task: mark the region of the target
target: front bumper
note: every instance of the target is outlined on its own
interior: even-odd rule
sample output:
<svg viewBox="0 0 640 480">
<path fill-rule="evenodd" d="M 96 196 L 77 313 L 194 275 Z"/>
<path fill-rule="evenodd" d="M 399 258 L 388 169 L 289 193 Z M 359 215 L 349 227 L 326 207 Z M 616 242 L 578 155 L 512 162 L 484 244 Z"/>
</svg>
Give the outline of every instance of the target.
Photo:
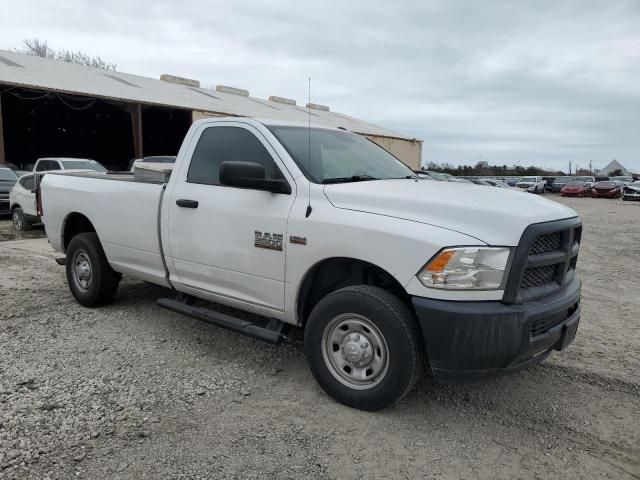
<svg viewBox="0 0 640 480">
<path fill-rule="evenodd" d="M 631 200 L 640 200 L 640 191 L 634 191 L 630 192 L 625 190 L 624 192 L 623 190 L 622 196 L 624 199 Z"/>
<path fill-rule="evenodd" d="M 429 362 L 435 379 L 442 382 L 465 382 L 482 380 L 506 374 L 539 363 L 549 356 L 553 350 L 562 350 L 572 342 L 576 332 L 580 316 L 580 300 L 581 282 L 576 277 L 570 284 L 554 295 L 526 303 L 509 305 L 498 301 L 480 302 L 454 302 L 416 297 L 412 299 L 424 339 Z"/>
<path fill-rule="evenodd" d="M 592 190 L 592 197 L 597 198 L 615 198 L 621 195 L 619 190 L 615 190 L 603 192 L 600 192 L 596 190 Z"/>
</svg>

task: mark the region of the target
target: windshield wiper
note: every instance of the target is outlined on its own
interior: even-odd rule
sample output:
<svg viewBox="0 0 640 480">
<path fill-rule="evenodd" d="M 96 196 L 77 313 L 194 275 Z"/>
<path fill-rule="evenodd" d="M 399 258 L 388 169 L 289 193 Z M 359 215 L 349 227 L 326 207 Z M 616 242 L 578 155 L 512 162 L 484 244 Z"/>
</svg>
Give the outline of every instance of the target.
<svg viewBox="0 0 640 480">
<path fill-rule="evenodd" d="M 324 184 L 343 183 L 354 182 L 374 180 L 380 180 L 377 178 L 372 176 L 366 175 L 354 175 L 349 177 L 337 177 L 333 178 L 323 179 L 321 183 Z"/>
</svg>

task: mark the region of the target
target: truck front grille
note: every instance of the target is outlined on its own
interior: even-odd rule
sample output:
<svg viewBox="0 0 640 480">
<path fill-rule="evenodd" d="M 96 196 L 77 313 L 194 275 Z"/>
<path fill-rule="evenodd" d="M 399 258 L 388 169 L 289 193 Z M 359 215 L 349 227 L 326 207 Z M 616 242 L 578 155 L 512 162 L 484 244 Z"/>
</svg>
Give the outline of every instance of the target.
<svg viewBox="0 0 640 480">
<path fill-rule="evenodd" d="M 553 251 L 559 250 L 560 246 L 560 232 L 554 232 L 554 233 L 542 235 L 538 237 L 532 245 L 530 249 L 530 255 L 534 255 L 541 254 Z"/>
<path fill-rule="evenodd" d="M 522 303 L 554 293 L 574 278 L 582 229 L 581 221 L 577 218 L 531 225 L 526 229 L 516 250 L 503 299 L 504 303 Z"/>
<path fill-rule="evenodd" d="M 529 268 L 524 271 L 519 288 L 525 289 L 548 284 L 554 281 L 556 269 L 556 265 L 550 265 L 548 266 Z"/>
</svg>

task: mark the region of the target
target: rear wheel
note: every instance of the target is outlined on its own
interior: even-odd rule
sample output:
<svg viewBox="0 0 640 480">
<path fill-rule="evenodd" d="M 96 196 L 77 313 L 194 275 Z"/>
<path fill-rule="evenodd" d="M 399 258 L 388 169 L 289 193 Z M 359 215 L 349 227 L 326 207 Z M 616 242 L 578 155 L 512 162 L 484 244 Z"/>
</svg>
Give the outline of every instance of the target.
<svg viewBox="0 0 640 480">
<path fill-rule="evenodd" d="M 413 389 L 422 371 L 423 354 L 418 327 L 412 313 L 396 296 L 380 288 L 362 285 L 347 287 L 330 294 L 320 301 L 312 311 L 305 332 L 305 348 L 308 362 L 313 375 L 325 392 L 339 402 L 358 409 L 373 411 L 393 405 Z"/>
<path fill-rule="evenodd" d="M 12 219 L 14 226 L 17 231 L 27 231 L 31 229 L 31 223 L 27 219 L 21 207 L 15 207 L 12 211 Z"/>
<path fill-rule="evenodd" d="M 116 293 L 121 276 L 110 267 L 96 233 L 82 233 L 72 237 L 67 250 L 66 271 L 68 284 L 72 293 L 78 302 L 87 307 L 96 307 L 112 301 Z"/>
</svg>

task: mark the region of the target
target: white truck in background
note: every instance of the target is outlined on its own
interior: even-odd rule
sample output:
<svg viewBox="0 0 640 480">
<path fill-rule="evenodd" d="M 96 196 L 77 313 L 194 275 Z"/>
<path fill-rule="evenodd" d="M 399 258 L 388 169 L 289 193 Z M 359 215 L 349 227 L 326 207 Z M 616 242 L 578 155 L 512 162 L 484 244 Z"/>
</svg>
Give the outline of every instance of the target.
<svg viewBox="0 0 640 480">
<path fill-rule="evenodd" d="M 546 183 L 542 176 L 529 176 L 527 177 L 522 177 L 515 185 L 516 189 L 517 188 L 523 189 L 531 193 L 541 194 L 545 192 L 545 187 Z"/>
<path fill-rule="evenodd" d="M 437 381 L 452 382 L 489 378 L 539 363 L 555 350 L 564 349 L 575 337 L 579 319 L 581 283 L 575 272 L 581 234 L 581 221 L 573 210 L 554 202 L 503 189 L 464 184 L 424 181 L 384 149 L 362 137 L 340 129 L 318 128 L 293 123 L 239 118 L 216 118 L 195 122 L 187 134 L 167 183 L 139 182 L 132 176 L 84 173 L 48 173 L 42 181 L 37 201 L 49 241 L 56 251 L 66 253 L 66 274 L 71 291 L 80 304 L 93 308 L 113 300 L 123 273 L 173 290 L 174 297 L 158 300 L 163 307 L 268 341 L 278 342 L 288 326 L 304 328 L 305 351 L 312 373 L 324 390 L 339 402 L 364 410 L 377 410 L 395 403 L 414 387 L 425 363 Z M 217 302 L 265 317 L 263 322 L 252 322 L 194 305 L 195 299 Z"/>
</svg>

